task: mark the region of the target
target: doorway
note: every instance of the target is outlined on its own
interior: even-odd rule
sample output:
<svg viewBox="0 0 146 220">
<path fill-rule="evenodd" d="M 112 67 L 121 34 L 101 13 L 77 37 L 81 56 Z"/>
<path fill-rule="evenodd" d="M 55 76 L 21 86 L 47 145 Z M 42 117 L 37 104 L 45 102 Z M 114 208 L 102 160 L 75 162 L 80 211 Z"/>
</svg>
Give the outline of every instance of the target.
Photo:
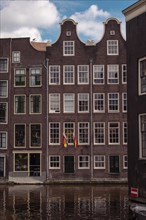
<svg viewBox="0 0 146 220">
<path fill-rule="evenodd" d="M 64 156 L 64 172 L 67 173 L 74 173 L 75 169 L 74 171 L 74 156 Z"/>
</svg>

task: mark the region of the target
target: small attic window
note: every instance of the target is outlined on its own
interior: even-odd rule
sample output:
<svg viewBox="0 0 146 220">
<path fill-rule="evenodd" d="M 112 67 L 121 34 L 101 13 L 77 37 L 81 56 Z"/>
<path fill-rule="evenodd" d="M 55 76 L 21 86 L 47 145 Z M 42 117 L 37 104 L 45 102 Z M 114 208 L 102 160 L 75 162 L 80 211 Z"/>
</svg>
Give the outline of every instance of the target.
<svg viewBox="0 0 146 220">
<path fill-rule="evenodd" d="M 110 33 L 110 35 L 115 35 L 115 31 L 113 30 L 111 30 Z"/>
<path fill-rule="evenodd" d="M 66 36 L 71 36 L 71 31 L 66 31 Z"/>
</svg>

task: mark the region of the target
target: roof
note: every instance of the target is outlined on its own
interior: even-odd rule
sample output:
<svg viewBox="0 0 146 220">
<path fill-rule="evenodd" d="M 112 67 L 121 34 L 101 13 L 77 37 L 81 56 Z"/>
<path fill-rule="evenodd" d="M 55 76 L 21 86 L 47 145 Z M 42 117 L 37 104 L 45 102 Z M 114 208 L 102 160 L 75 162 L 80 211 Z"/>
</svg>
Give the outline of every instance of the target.
<svg viewBox="0 0 146 220">
<path fill-rule="evenodd" d="M 48 40 L 48 42 L 37 42 L 34 41 L 30 42 L 33 48 L 39 51 L 46 51 L 46 47 L 48 46 L 51 46 L 51 44 Z"/>
</svg>

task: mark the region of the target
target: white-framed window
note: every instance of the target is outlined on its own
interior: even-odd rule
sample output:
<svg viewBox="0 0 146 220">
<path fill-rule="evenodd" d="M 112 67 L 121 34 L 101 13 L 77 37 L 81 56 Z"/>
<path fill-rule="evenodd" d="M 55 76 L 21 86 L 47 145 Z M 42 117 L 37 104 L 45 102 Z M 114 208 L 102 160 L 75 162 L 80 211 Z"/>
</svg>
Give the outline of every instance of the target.
<svg viewBox="0 0 146 220">
<path fill-rule="evenodd" d="M 126 64 L 122 64 L 122 84 L 127 84 L 127 65 Z"/>
<path fill-rule="evenodd" d="M 105 156 L 103 155 L 95 155 L 94 158 L 94 169 L 105 169 Z"/>
<path fill-rule="evenodd" d="M 0 80 L 0 98 L 7 98 L 8 96 L 8 81 L 6 80 Z"/>
<path fill-rule="evenodd" d="M 0 102 L 0 124 L 7 124 L 8 122 L 8 103 L 4 102 Z"/>
<path fill-rule="evenodd" d="M 120 160 L 119 155 L 113 155 L 109 156 L 109 173 L 117 174 L 116 173 L 118 174 L 120 171 Z"/>
<path fill-rule="evenodd" d="M 20 148 L 24 147 L 22 148 L 26 147 L 26 124 L 15 124 L 14 127 L 14 145 L 16 148 L 20 147 L 18 148 L 22 147 Z"/>
<path fill-rule="evenodd" d="M 109 93 L 108 96 L 108 111 L 110 112 L 114 112 L 112 113 L 117 112 L 119 111 L 119 93 Z"/>
<path fill-rule="evenodd" d="M 83 156 L 79 155 L 78 158 L 78 169 L 89 169 L 90 167 L 90 160 L 89 156 L 85 155 L 81 155 Z"/>
<path fill-rule="evenodd" d="M 63 41 L 63 55 L 66 56 L 74 56 L 75 54 L 75 42 L 73 41 Z"/>
<path fill-rule="evenodd" d="M 30 75 L 30 87 L 40 87 L 42 84 L 42 69 L 38 67 L 34 67 L 36 68 L 30 68 L 29 72 L 30 71 L 29 75 L 30 73 L 29 77 Z"/>
<path fill-rule="evenodd" d="M 8 58 L 4 58 L 0 57 L 0 73 L 7 73 L 8 71 Z"/>
<path fill-rule="evenodd" d="M 122 110 L 123 112 L 127 112 L 127 93 L 122 93 Z"/>
<path fill-rule="evenodd" d="M 78 139 L 79 143 L 79 144 L 86 145 L 90 144 L 89 143 L 89 123 L 87 122 L 79 122 L 78 125 L 78 133 L 79 141 Z"/>
<path fill-rule="evenodd" d="M 60 156 L 52 155 L 50 156 L 49 157 L 49 169 L 60 169 Z"/>
<path fill-rule="evenodd" d="M 26 69 L 24 68 L 18 68 L 14 70 L 14 83 L 15 87 L 22 87 L 26 86 Z"/>
<path fill-rule="evenodd" d="M 120 144 L 120 127 L 119 122 L 109 122 L 108 125 L 108 143 L 111 144 L 117 144 L 115 145 Z"/>
<path fill-rule="evenodd" d="M 41 126 L 42 128 L 41 124 L 30 124 L 30 147 L 41 147 L 42 143 L 42 130 Z"/>
<path fill-rule="evenodd" d="M 0 149 L 6 149 L 7 147 L 7 132 L 5 131 L 0 131 Z"/>
<path fill-rule="evenodd" d="M 63 125 L 63 130 L 67 139 L 68 144 L 73 144 L 74 140 L 75 128 L 75 123 L 71 122 L 64 122 Z"/>
<path fill-rule="evenodd" d="M 50 94 L 49 95 L 49 112 L 52 113 L 60 113 L 60 94 L 58 93 L 52 93 Z"/>
<path fill-rule="evenodd" d="M 89 112 L 89 94 L 87 93 L 79 93 L 78 96 L 78 112 L 81 113 L 85 113 Z"/>
<path fill-rule="evenodd" d="M 115 65 L 111 64 L 113 65 L 108 65 L 107 68 L 108 80 L 107 78 L 108 82 L 106 83 L 111 84 L 118 84 L 119 82 L 119 65 Z"/>
<path fill-rule="evenodd" d="M 105 144 L 105 123 L 103 122 L 94 122 L 94 144 L 102 145 Z"/>
<path fill-rule="evenodd" d="M 64 101 L 64 113 L 74 113 L 75 109 L 75 94 L 71 93 L 66 93 L 63 95 Z"/>
<path fill-rule="evenodd" d="M 14 113 L 17 114 L 25 114 L 26 112 L 26 95 L 15 95 L 14 98 Z"/>
<path fill-rule="evenodd" d="M 123 122 L 123 144 L 127 144 L 128 142 L 128 129 L 127 122 Z"/>
<path fill-rule="evenodd" d="M 1 154 L 0 157 L 0 177 L 5 177 L 6 171 L 6 156 Z"/>
<path fill-rule="evenodd" d="M 60 66 L 58 65 L 50 65 L 49 68 L 49 84 L 58 85 L 60 84 Z"/>
<path fill-rule="evenodd" d="M 140 114 L 139 117 L 139 145 L 140 149 L 139 150 L 139 154 L 140 158 L 146 158 L 146 114 Z"/>
<path fill-rule="evenodd" d="M 107 55 L 118 55 L 119 54 L 118 41 L 119 40 L 107 40 Z"/>
<path fill-rule="evenodd" d="M 75 81 L 74 77 L 75 79 L 74 72 L 74 65 L 65 65 L 63 66 L 64 80 L 64 84 L 65 84 L 69 85 L 67 84 L 73 85 Z"/>
<path fill-rule="evenodd" d="M 128 169 L 128 157 L 129 156 L 125 155 L 123 157 L 123 169 Z"/>
<path fill-rule="evenodd" d="M 87 65 L 78 65 L 78 84 L 89 84 L 89 66 Z"/>
<path fill-rule="evenodd" d="M 94 93 L 93 96 L 93 104 L 94 112 L 102 113 L 105 112 L 105 94 L 103 93 Z"/>
<path fill-rule="evenodd" d="M 12 63 L 20 63 L 20 51 L 13 51 L 12 54 Z"/>
<path fill-rule="evenodd" d="M 138 63 L 139 71 L 139 94 L 141 95 L 142 94 L 146 94 L 146 57 L 139 59 Z"/>
<path fill-rule="evenodd" d="M 29 105 L 30 103 L 30 110 L 29 108 L 30 114 L 41 114 L 42 108 L 42 99 L 41 95 L 37 94 L 39 95 L 36 94 L 30 95 L 30 99 L 29 103 L 30 101 Z"/>
<path fill-rule="evenodd" d="M 50 122 L 49 125 L 49 144 L 57 145 L 60 144 L 60 123 L 58 122 Z"/>
<path fill-rule="evenodd" d="M 104 65 L 93 65 L 93 84 L 104 84 Z"/>
</svg>

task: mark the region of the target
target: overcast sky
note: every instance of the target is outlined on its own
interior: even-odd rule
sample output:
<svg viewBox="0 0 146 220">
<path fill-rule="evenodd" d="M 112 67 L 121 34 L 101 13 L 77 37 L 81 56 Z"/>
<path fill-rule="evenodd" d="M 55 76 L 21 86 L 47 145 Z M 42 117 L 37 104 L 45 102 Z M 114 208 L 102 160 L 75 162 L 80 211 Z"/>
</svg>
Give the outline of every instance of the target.
<svg viewBox="0 0 146 220">
<path fill-rule="evenodd" d="M 58 38 L 60 33 L 60 27 L 59 23 L 66 18 L 71 18 L 78 22 L 77 28 L 77 32 L 81 40 L 85 42 L 89 39 L 95 40 L 97 42 L 102 38 L 103 34 L 103 22 L 107 20 L 110 17 L 114 17 L 121 21 L 122 21 L 121 29 L 125 38 L 125 19 L 122 13 L 122 10 L 128 7 L 138 0 L 24 0 L 0 0 L 0 38 L 26 37 L 30 37 L 31 40 L 35 38 L 37 42 L 38 41 L 46 41 L 50 40 L 53 44 Z"/>
</svg>

